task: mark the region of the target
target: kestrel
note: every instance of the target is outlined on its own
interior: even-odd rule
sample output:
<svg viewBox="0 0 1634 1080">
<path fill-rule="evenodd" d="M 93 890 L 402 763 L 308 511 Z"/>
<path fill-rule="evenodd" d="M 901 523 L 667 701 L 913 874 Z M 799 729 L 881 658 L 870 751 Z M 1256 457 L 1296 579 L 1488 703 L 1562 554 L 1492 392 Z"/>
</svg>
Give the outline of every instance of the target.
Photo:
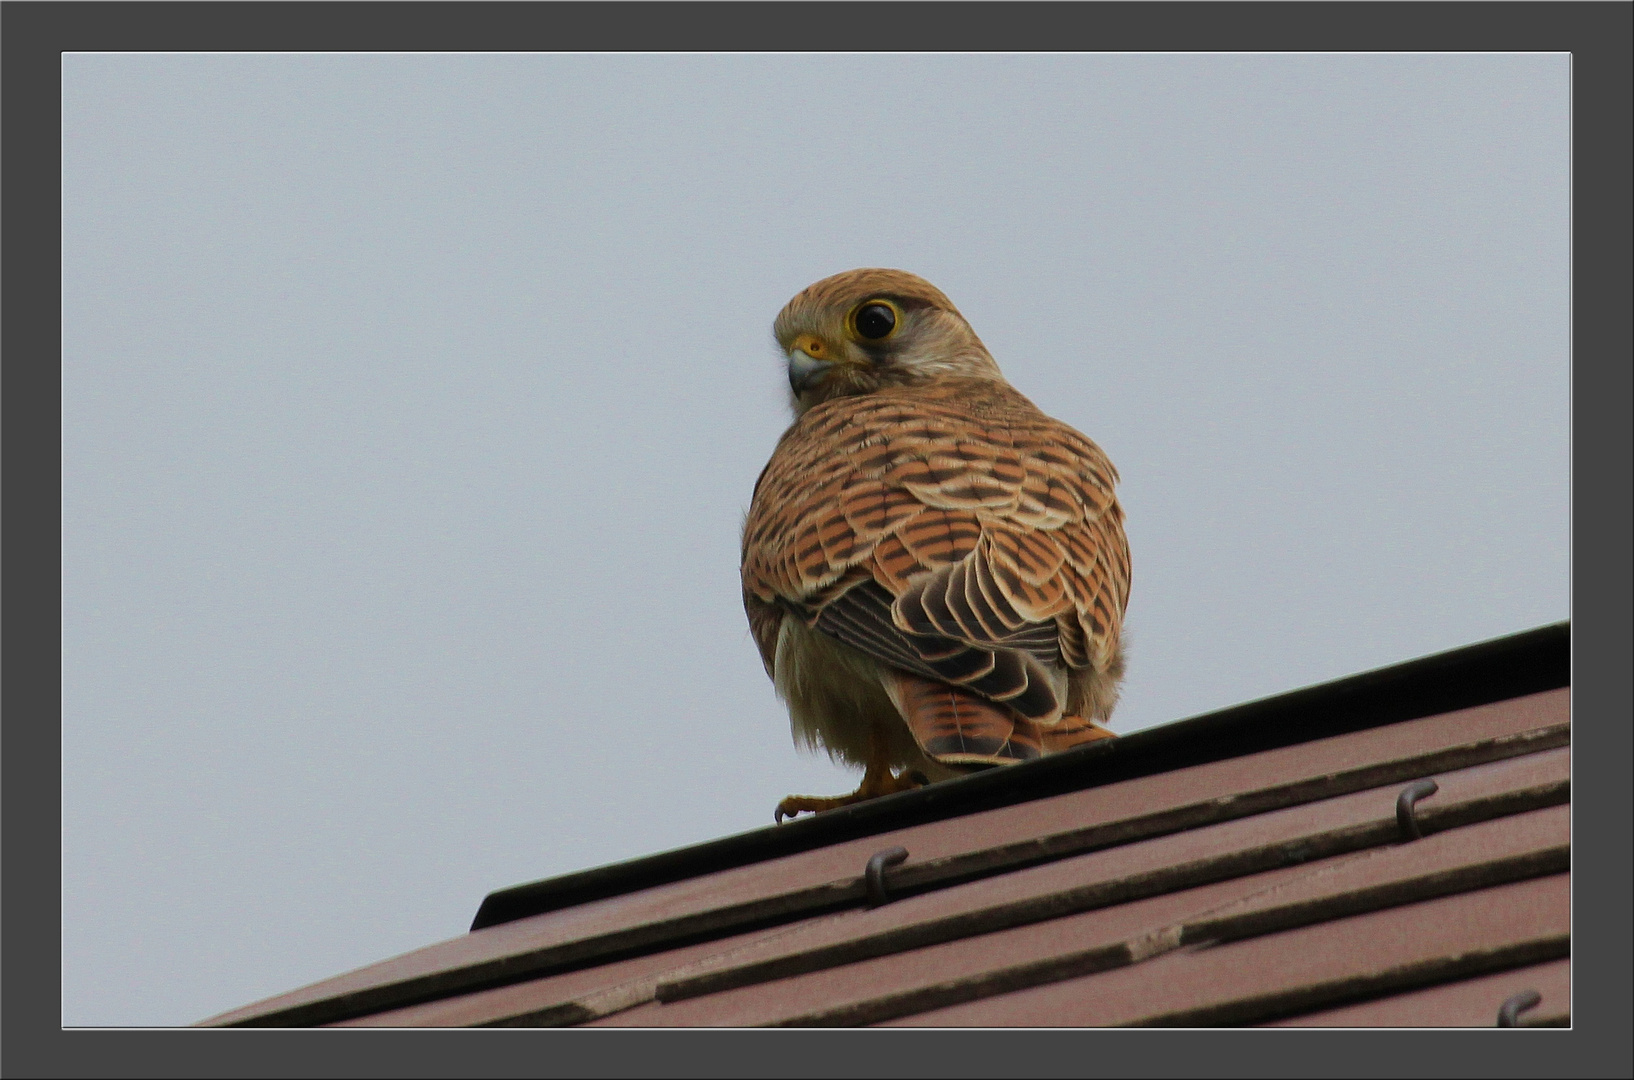
<svg viewBox="0 0 1634 1080">
<path fill-rule="evenodd" d="M 1120 633 L 1129 593 L 1130 561 L 1113 465 L 1095 442 L 1044 413 L 1008 383 L 987 349 L 948 298 L 928 281 L 897 269 L 860 269 L 825 278 L 797 294 L 775 319 L 774 334 L 787 359 L 794 417 L 757 482 L 743 532 L 741 573 L 746 612 L 761 658 L 788 710 L 796 740 L 866 772 L 856 793 L 830 798 L 788 796 L 776 807 L 776 819 L 829 809 L 985 767 L 1029 760 L 1114 734 L 1103 726 L 1116 700 L 1123 667 Z"/>
</svg>

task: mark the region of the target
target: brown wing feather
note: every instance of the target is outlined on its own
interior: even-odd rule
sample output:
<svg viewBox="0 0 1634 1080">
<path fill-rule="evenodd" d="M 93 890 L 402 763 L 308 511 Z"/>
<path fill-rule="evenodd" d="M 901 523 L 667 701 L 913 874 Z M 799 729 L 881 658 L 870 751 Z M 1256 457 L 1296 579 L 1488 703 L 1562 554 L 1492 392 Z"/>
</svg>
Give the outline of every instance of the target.
<svg viewBox="0 0 1634 1080">
<path fill-rule="evenodd" d="M 777 639 L 785 613 L 774 604 L 763 601 L 745 589 L 744 604 L 750 625 L 751 635 L 754 639 L 768 676 L 775 678 L 775 657 Z"/>
<path fill-rule="evenodd" d="M 744 532 L 742 579 L 753 626 L 784 610 L 897 669 L 966 689 L 1047 726 L 1058 722 L 1065 704 L 1051 685 L 1045 665 L 1104 671 L 1115 663 L 1129 580 L 1128 551 L 1113 487 L 1117 475 L 1101 450 L 1078 432 L 1046 416 L 1012 388 L 989 380 L 947 379 L 933 387 L 891 390 L 829 401 L 810 410 L 786 433 L 757 484 Z"/>
</svg>

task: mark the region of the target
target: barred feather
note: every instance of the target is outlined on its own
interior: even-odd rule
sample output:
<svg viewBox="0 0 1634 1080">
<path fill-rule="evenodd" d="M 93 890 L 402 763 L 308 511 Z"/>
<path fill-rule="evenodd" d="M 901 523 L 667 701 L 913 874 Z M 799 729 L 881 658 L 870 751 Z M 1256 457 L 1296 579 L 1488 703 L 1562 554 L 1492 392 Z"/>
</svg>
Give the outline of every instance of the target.
<svg viewBox="0 0 1634 1080">
<path fill-rule="evenodd" d="M 746 599 L 752 609 L 785 604 L 819 629 L 895 668 L 973 690 L 1047 727 L 1069 708 L 1068 694 L 1055 692 L 1042 668 L 1106 669 L 1116 654 L 1128 591 L 1128 556 L 1111 464 L 1091 441 L 1041 413 L 1012 388 L 986 381 L 953 380 L 934 386 L 835 399 L 810 410 L 784 438 L 760 479 L 746 527 L 742 566 Z M 755 634 L 768 663 L 774 637 Z"/>
<path fill-rule="evenodd" d="M 780 338 L 818 324 L 873 294 L 895 297 L 904 310 L 942 312 L 941 322 L 921 324 L 916 366 L 892 381 L 881 376 L 809 404 L 783 437 L 757 483 L 744 530 L 741 577 L 753 635 L 769 670 L 775 667 L 780 625 L 789 618 L 877 663 L 883 685 L 923 751 L 933 759 L 962 763 L 1011 761 L 1053 752 L 1109 734 L 1095 723 L 1109 713 L 1122 672 L 1121 625 L 1129 594 L 1129 557 L 1114 467 L 1097 445 L 1074 429 L 1046 415 L 1007 383 L 946 297 L 923 280 L 895 271 L 861 271 L 820 282 L 795 298 L 778 321 Z"/>
</svg>

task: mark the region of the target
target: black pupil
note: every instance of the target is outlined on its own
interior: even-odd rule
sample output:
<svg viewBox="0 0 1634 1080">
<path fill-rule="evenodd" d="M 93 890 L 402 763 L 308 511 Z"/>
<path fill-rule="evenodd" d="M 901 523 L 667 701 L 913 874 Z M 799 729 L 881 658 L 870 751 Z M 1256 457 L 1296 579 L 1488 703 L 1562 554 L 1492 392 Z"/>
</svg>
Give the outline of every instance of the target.
<svg viewBox="0 0 1634 1080">
<path fill-rule="evenodd" d="M 858 311 L 855 322 L 859 335 L 869 339 L 877 339 L 885 337 L 894 329 L 896 322 L 895 312 L 888 306 L 883 304 L 868 304 Z"/>
</svg>

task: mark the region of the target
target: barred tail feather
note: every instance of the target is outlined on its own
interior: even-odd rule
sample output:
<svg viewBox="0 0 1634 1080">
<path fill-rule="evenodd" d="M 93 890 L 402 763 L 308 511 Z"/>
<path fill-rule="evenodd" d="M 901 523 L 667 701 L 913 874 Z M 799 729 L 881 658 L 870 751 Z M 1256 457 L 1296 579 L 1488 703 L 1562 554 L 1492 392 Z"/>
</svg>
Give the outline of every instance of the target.
<svg viewBox="0 0 1634 1080">
<path fill-rule="evenodd" d="M 921 749 L 928 756 L 945 764 L 1006 764 L 1038 758 L 1045 752 L 1041 740 L 1041 729 L 1004 706 L 989 701 L 963 689 L 894 671 L 888 678 L 886 689 Z"/>
</svg>

